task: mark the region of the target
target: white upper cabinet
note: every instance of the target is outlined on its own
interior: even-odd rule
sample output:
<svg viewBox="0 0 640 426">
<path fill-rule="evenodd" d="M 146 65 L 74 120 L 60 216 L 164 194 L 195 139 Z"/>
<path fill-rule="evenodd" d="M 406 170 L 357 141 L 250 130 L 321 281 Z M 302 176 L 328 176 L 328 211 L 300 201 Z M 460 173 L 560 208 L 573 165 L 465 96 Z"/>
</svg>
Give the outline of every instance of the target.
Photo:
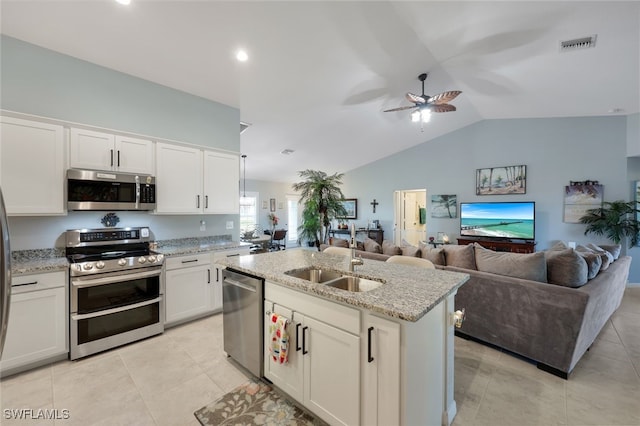
<svg viewBox="0 0 640 426">
<path fill-rule="evenodd" d="M 239 158 L 237 155 L 227 154 L 209 151 L 204 151 L 204 165 L 203 169 L 204 173 L 204 213 L 215 214 L 239 214 Z"/>
<path fill-rule="evenodd" d="M 95 170 L 116 171 L 154 175 L 154 155 L 153 142 L 148 140 L 140 139 L 83 129 L 70 128 L 70 167 L 74 168 Z"/>
<path fill-rule="evenodd" d="M 157 171 L 156 184 L 157 213 L 190 213 L 197 214 L 203 211 L 203 202 L 202 189 L 203 185 L 202 174 L 202 152 L 198 149 L 163 143 L 156 144 Z"/>
<path fill-rule="evenodd" d="M 164 143 L 156 143 L 157 195 L 157 213 L 174 214 L 239 214 L 239 159 L 237 155 L 220 153 L 212 151 Z"/>
<path fill-rule="evenodd" d="M 58 125 L 8 117 L 0 117 L 1 136 L 0 155 L 0 181 L 8 215 L 61 215 L 66 213 L 65 208 L 64 190 L 65 176 L 64 128 Z"/>
</svg>

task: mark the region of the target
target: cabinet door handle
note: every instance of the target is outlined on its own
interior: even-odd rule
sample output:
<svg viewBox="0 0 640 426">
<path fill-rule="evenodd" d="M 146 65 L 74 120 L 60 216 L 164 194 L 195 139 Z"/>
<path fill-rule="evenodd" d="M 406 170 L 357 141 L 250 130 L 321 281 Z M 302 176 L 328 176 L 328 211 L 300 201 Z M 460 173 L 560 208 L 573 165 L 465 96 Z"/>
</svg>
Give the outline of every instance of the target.
<svg viewBox="0 0 640 426">
<path fill-rule="evenodd" d="M 200 195 L 197 195 L 197 208 L 200 208 Z"/>
<path fill-rule="evenodd" d="M 120 167 L 120 150 L 118 150 L 117 153 L 117 167 Z"/>
<path fill-rule="evenodd" d="M 374 359 L 372 356 L 372 332 L 374 329 L 374 327 L 369 327 L 368 330 L 368 340 L 367 351 L 368 349 L 367 361 L 370 363 L 374 361 Z"/>
<path fill-rule="evenodd" d="M 111 167 L 113 167 L 114 163 L 114 150 L 112 149 L 111 148 L 110 153 Z"/>
<path fill-rule="evenodd" d="M 302 348 L 302 347 L 298 345 L 300 340 L 299 339 L 299 329 L 301 325 L 301 323 L 297 323 L 296 326 L 296 351 L 300 351 Z"/>
<path fill-rule="evenodd" d="M 208 195 L 205 195 L 205 208 L 208 208 Z"/>
<path fill-rule="evenodd" d="M 308 328 L 306 325 L 302 330 L 302 351 L 303 355 L 307 354 L 308 352 L 306 349 L 306 331 Z"/>
<path fill-rule="evenodd" d="M 19 284 L 14 284 L 11 286 L 16 287 L 22 286 L 37 285 L 38 283 L 38 281 L 33 281 L 35 282 L 30 282 Z"/>
<path fill-rule="evenodd" d="M 182 264 L 191 263 L 198 262 L 198 259 L 192 259 L 190 260 L 182 260 L 181 262 Z"/>
<path fill-rule="evenodd" d="M 221 281 L 219 279 L 219 270 L 221 269 L 217 268 L 216 269 L 216 282 L 217 282 Z"/>
<path fill-rule="evenodd" d="M 207 269 L 208 277 L 208 284 L 212 283 L 211 282 L 211 270 L 209 269 Z"/>
</svg>

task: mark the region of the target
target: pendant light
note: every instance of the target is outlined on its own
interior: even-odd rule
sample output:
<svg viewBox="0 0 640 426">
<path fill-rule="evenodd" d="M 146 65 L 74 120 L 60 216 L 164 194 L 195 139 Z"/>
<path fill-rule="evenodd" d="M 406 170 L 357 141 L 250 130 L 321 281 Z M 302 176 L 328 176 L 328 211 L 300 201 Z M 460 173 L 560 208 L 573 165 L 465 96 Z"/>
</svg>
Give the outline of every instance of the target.
<svg viewBox="0 0 640 426">
<path fill-rule="evenodd" d="M 250 206 L 253 204 L 251 199 L 247 198 L 246 195 L 246 159 L 247 155 L 243 154 L 241 156 L 243 160 L 243 192 L 242 196 L 239 201 L 241 206 Z"/>
</svg>

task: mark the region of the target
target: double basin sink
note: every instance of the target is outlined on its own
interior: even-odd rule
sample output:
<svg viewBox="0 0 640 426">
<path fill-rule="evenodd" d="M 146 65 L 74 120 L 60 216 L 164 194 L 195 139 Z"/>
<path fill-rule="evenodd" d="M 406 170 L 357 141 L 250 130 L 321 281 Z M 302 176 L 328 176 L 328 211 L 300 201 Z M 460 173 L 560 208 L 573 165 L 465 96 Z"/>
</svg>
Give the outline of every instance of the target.
<svg viewBox="0 0 640 426">
<path fill-rule="evenodd" d="M 304 279 L 311 282 L 325 285 L 344 290 L 354 292 L 364 292 L 372 290 L 382 285 L 382 282 L 344 274 L 343 272 L 326 269 L 322 269 L 314 267 L 298 269 L 284 272 L 285 274 L 296 278 Z"/>
</svg>

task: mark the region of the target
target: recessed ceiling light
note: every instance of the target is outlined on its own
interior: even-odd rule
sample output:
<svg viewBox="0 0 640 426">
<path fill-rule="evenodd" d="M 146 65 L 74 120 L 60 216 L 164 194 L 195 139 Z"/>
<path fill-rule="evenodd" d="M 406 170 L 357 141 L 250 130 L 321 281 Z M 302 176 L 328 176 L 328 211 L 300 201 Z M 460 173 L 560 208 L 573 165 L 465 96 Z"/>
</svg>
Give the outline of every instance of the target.
<svg viewBox="0 0 640 426">
<path fill-rule="evenodd" d="M 244 62 L 248 60 L 248 55 L 246 51 L 241 49 L 237 51 L 236 55 L 236 59 L 241 62 Z"/>
<path fill-rule="evenodd" d="M 124 5 L 129 5 L 131 1 L 132 0 L 116 0 L 117 3 Z"/>
</svg>

